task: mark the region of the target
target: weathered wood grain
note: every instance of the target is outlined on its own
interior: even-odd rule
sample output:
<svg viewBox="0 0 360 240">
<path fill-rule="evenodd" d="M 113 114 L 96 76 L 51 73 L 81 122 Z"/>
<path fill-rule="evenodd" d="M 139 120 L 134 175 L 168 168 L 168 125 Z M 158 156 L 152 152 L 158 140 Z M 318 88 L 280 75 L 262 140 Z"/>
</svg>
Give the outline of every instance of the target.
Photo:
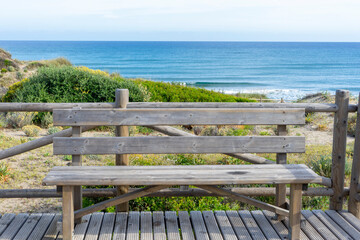
<svg viewBox="0 0 360 240">
<path fill-rule="evenodd" d="M 109 213 L 109 212 L 104 214 L 103 221 L 99 235 L 99 236 L 98 240 L 112 240 L 114 225 L 116 214 L 114 213 Z"/>
<path fill-rule="evenodd" d="M 181 231 L 181 235 L 183 240 L 195 240 L 194 233 L 191 224 L 188 212 L 186 211 L 180 211 L 178 212 L 179 216 L 179 222 Z"/>
<path fill-rule="evenodd" d="M 350 188 L 348 207 L 349 212 L 350 212 L 358 218 L 360 218 L 360 203 L 356 198 L 357 193 L 358 195 L 358 188 L 360 184 L 360 113 L 358 110 L 357 115 L 356 125 L 355 136 L 354 151 L 353 158 L 351 175 Z M 360 95 L 359 93 L 358 105 L 358 109 L 359 109 L 360 103 Z"/>
<path fill-rule="evenodd" d="M 28 239 L 29 236 L 32 232 L 35 227 L 38 223 L 42 216 L 42 214 L 40 213 L 32 213 L 26 220 L 25 222 L 16 235 L 13 239 L 14 240 L 19 240 Z"/>
<path fill-rule="evenodd" d="M 114 228 L 113 240 L 125 240 L 126 238 L 126 233 L 127 227 L 126 229 L 127 223 L 128 213 L 126 212 L 121 212 L 116 214 L 116 218 Z"/>
<path fill-rule="evenodd" d="M 148 195 L 149 193 L 157 191 L 169 187 L 166 185 L 162 186 L 157 186 L 147 187 L 140 189 L 137 190 L 130 193 L 124 194 L 108 200 L 104 201 L 76 211 L 75 212 L 74 214 L 75 218 L 79 218 L 88 214 L 105 209 L 105 208 L 109 207 L 125 202 L 127 202 L 136 198 Z"/>
<path fill-rule="evenodd" d="M 115 108 L 118 108 L 125 109 L 129 101 L 129 90 L 127 89 L 117 89 L 115 93 Z M 125 165 L 129 165 L 129 156 L 126 154 L 116 154 L 115 158 L 115 162 L 117 166 Z M 115 129 L 115 136 L 120 137 L 128 137 L 129 135 L 129 131 L 128 126 L 116 126 Z M 116 211 L 119 212 L 124 212 L 129 210 L 129 204 L 130 203 L 126 202 L 116 206 Z M 117 196 L 124 194 L 128 192 L 129 186 L 117 186 Z"/>
<path fill-rule="evenodd" d="M 305 124 L 305 112 L 303 108 L 297 109 L 280 108 L 260 109 L 226 109 L 220 108 L 214 109 L 210 108 L 180 109 L 176 108 L 168 109 L 115 109 L 87 109 L 75 110 L 69 109 L 55 110 L 53 115 L 54 125 L 67 126 L 85 126 L 94 125 L 117 126 L 121 125 L 126 126 L 140 126 L 145 125 L 149 126 L 158 125 L 243 125 L 247 124 L 256 125 L 274 125 Z"/>
<path fill-rule="evenodd" d="M 290 210 L 289 219 L 290 223 L 289 228 L 289 239 L 294 240 L 299 240 L 300 238 L 300 225 L 301 217 L 302 197 L 302 185 L 300 184 L 291 184 L 290 189 Z"/>
<path fill-rule="evenodd" d="M 130 102 L 127 108 L 305 108 L 306 112 L 337 112 L 337 105 L 329 103 L 258 103 L 250 103 L 238 102 L 240 103 L 228 102 L 160 102 Z M 113 108 L 115 103 L 0 103 L 0 112 L 9 112 L 13 111 L 18 112 L 24 111 L 47 112 L 51 112 L 55 109 L 70 109 L 75 107 L 88 108 Z M 355 112 L 357 109 L 357 105 L 351 104 L 349 106 L 349 112 Z"/>
<path fill-rule="evenodd" d="M 63 226 L 62 230 L 63 236 L 63 240 L 70 240 L 73 238 L 74 222 L 74 203 L 73 205 L 74 197 L 74 187 L 72 186 L 63 186 L 63 198 L 62 196 L 63 201 L 62 205 L 63 215 L 63 223 L 62 221 Z"/>
<path fill-rule="evenodd" d="M 151 212 L 141 212 L 140 215 L 140 240 L 153 240 L 153 231 L 152 216 Z"/>
<path fill-rule="evenodd" d="M 149 137 L 97 137 L 75 138 L 54 138 L 54 155 L 88 154 L 153 154 L 186 153 L 200 154 L 201 153 L 291 153 L 301 153 L 305 151 L 305 141 L 304 137 L 290 136 L 285 137 L 275 136 L 214 136 L 174 137 L 162 137 L 153 136 Z"/>
<path fill-rule="evenodd" d="M 349 96 L 349 91 L 343 90 L 336 90 L 336 96 L 335 103 L 338 107 L 338 110 L 335 114 L 334 118 L 333 139 L 332 162 L 332 166 L 331 177 L 334 191 L 334 195 L 330 199 L 330 209 L 335 210 L 342 210 L 343 204 L 343 196 L 345 172 L 346 151 L 347 129 L 348 112 Z"/>
<path fill-rule="evenodd" d="M 200 211 L 191 211 L 190 214 L 191 219 L 194 233 L 195 233 L 196 239 L 197 240 L 210 240 L 209 234 L 208 234 L 206 226 L 202 215 Z"/>
<path fill-rule="evenodd" d="M 289 216 L 289 211 L 285 209 L 257 200 L 235 193 L 229 191 L 224 189 L 219 188 L 214 186 L 206 185 L 196 185 L 208 191 L 216 193 L 220 196 L 224 196 L 229 197 L 235 200 L 248 204 L 277 213 L 278 214 L 286 216 Z"/>
<path fill-rule="evenodd" d="M 181 238 L 179 232 L 179 225 L 177 216 L 175 211 L 166 211 L 165 214 L 166 229 L 167 237 L 168 240 L 180 240 Z"/>
<path fill-rule="evenodd" d="M 225 211 L 216 211 L 214 212 L 217 223 L 221 231 L 222 237 L 226 240 L 236 240 L 238 239 L 235 233 L 227 216 Z"/>
<path fill-rule="evenodd" d="M 161 211 L 154 211 L 153 214 L 153 223 L 154 239 L 157 240 L 166 240 L 166 230 L 165 226 L 164 213 Z"/>
<path fill-rule="evenodd" d="M 54 167 L 42 182 L 46 185 L 72 185 L 76 186 L 81 185 L 117 185 L 121 184 L 132 185 L 187 185 L 215 185 L 238 184 L 249 184 L 308 183 L 312 182 L 317 183 L 322 180 L 319 176 L 306 166 L 301 164 L 275 165 L 267 164 L 269 165 L 234 165 L 228 166 L 224 165 L 172 166 L 110 166 L 98 167 L 94 166 L 62 167 Z"/>
<path fill-rule="evenodd" d="M 239 215 L 237 211 L 226 211 L 226 213 L 233 228 L 235 232 L 238 239 L 241 240 L 251 239 L 251 237 L 245 225 Z"/>
<path fill-rule="evenodd" d="M 244 210 L 242 210 L 238 212 L 247 229 L 251 235 L 252 239 L 261 240 L 266 240 L 266 238 L 259 227 L 255 220 L 252 216 L 250 212 L 251 211 Z"/>
<path fill-rule="evenodd" d="M 203 211 L 202 213 L 204 221 L 206 225 L 207 231 L 211 240 L 222 240 L 224 239 L 222 235 L 216 220 L 214 215 L 213 211 Z"/>
</svg>

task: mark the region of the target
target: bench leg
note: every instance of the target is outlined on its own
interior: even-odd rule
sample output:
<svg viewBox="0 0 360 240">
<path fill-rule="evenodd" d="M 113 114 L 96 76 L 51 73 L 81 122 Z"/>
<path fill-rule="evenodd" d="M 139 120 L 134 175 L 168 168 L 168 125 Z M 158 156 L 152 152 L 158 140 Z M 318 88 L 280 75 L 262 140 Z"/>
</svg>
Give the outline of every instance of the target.
<svg viewBox="0 0 360 240">
<path fill-rule="evenodd" d="M 302 197 L 302 184 L 291 184 L 290 189 L 290 218 L 289 239 L 294 240 L 300 239 L 300 227 L 301 217 Z"/>
<path fill-rule="evenodd" d="M 74 202 L 73 204 L 74 198 L 74 187 L 72 186 L 63 186 L 63 192 L 62 196 L 63 202 L 62 201 L 63 217 L 63 240 L 72 240 L 73 236 L 74 222 Z"/>
</svg>

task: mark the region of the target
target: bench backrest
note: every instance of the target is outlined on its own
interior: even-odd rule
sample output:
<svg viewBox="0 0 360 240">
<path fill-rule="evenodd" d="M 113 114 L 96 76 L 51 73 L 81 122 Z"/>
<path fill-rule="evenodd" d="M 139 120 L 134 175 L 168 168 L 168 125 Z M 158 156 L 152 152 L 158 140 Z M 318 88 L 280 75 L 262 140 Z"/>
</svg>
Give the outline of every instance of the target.
<svg viewBox="0 0 360 240">
<path fill-rule="evenodd" d="M 156 154 L 175 153 L 292 153 L 305 152 L 305 137 L 293 136 L 217 136 L 201 137 L 197 136 L 155 137 L 143 136 L 145 137 L 88 137 L 54 138 L 54 154 L 80 155 L 85 154 L 131 154 L 135 153 L 142 154 L 152 153 Z M 204 108 L 194 109 L 175 108 L 149 109 L 115 109 L 79 109 L 53 110 L 54 125 L 69 126 L 146 126 L 169 125 L 294 125 L 305 124 L 305 109 L 295 109 L 278 108 L 268 109 L 251 108 L 241 109 Z"/>
</svg>

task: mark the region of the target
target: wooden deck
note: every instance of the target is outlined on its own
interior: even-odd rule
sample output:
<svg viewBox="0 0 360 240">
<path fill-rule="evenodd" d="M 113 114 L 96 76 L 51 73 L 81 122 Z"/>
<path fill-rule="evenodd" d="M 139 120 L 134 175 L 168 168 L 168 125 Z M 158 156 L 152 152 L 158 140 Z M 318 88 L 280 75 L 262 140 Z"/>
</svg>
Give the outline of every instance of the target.
<svg viewBox="0 0 360 240">
<path fill-rule="evenodd" d="M 274 214 L 268 211 L 247 211 L 207 211 L 201 212 L 197 211 L 187 212 L 179 212 L 178 216 L 175 212 L 150 212 L 106 213 L 99 212 L 83 217 L 83 222 L 76 225 L 74 239 L 79 240 L 109 240 L 113 239 L 120 240 L 190 240 L 194 239 L 201 240 L 225 240 L 248 239 L 287 239 L 288 230 L 287 225 L 289 220 L 282 222 L 273 219 Z M 303 218 L 301 239 L 360 239 L 360 220 L 347 212 L 338 212 L 331 210 L 326 211 L 316 210 L 312 211 L 302 210 Z M 16 239 L 21 240 L 30 239 L 34 240 L 43 239 L 49 240 L 62 239 L 61 232 L 61 227 L 58 222 L 61 218 L 60 214 L 47 213 L 17 214 L 8 213 L 0 217 L 0 239 Z"/>
</svg>

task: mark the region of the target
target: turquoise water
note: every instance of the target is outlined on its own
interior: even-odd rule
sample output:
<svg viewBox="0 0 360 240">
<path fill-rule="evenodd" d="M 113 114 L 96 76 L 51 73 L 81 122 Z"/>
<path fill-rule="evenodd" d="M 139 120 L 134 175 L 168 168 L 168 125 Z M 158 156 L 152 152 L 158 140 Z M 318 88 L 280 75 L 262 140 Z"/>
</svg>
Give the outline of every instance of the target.
<svg viewBox="0 0 360 240">
<path fill-rule="evenodd" d="M 60 41 L 0 41 L 0 47 L 12 53 L 13 57 L 22 60 L 35 60 L 65 57 L 75 65 L 83 65 L 91 68 L 105 70 L 111 72 L 118 72 L 125 77 L 140 77 L 157 81 L 178 82 L 188 85 L 232 93 L 239 92 L 262 92 L 273 98 L 295 99 L 309 93 L 324 91 L 333 92 L 337 89 L 348 89 L 356 96 L 360 91 L 360 43 L 314 43 L 260 42 L 82 42 Z"/>
</svg>

